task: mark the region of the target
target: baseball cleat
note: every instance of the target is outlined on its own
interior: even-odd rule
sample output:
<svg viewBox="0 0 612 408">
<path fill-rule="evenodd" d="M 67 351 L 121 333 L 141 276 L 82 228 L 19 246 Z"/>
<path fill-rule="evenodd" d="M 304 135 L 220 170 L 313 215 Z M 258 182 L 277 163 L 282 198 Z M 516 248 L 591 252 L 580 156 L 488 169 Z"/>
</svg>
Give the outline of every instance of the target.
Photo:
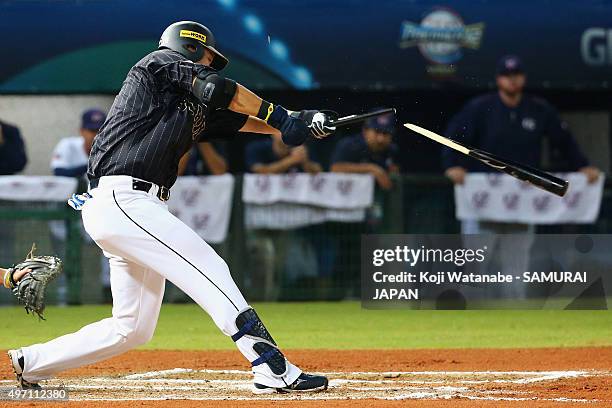
<svg viewBox="0 0 612 408">
<path fill-rule="evenodd" d="M 24 366 L 24 360 L 23 353 L 19 350 L 9 350 L 7 354 L 10 360 L 20 389 L 40 389 L 42 388 L 39 384 L 30 382 L 23 379 L 22 375 Z"/>
<path fill-rule="evenodd" d="M 324 376 L 313 375 L 302 373 L 292 384 L 285 387 L 271 387 L 256 383 L 254 383 L 253 394 L 260 394 L 283 393 L 300 392 L 310 392 L 323 391 L 328 388 L 328 379 Z"/>
</svg>

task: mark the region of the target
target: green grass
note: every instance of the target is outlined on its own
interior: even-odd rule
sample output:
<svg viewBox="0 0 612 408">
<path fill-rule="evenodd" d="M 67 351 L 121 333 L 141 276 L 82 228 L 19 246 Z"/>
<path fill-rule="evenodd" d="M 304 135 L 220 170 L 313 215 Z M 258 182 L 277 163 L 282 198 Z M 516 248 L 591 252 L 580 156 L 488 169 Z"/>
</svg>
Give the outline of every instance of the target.
<svg viewBox="0 0 612 408">
<path fill-rule="evenodd" d="M 459 311 L 363 310 L 357 302 L 336 303 L 263 303 L 254 305 L 276 340 L 284 348 L 373 349 L 452 348 L 569 347 L 586 346 L 612 346 L 612 311 Z M 40 322 L 24 313 L 23 309 L 15 307 L 0 308 L 0 348 L 10 348 L 48 340 L 57 336 L 77 330 L 82 326 L 110 315 L 110 306 L 83 306 L 66 308 L 50 307 L 46 310 L 47 321 Z M 193 305 L 164 305 L 154 339 L 143 349 L 234 349 L 233 341 L 219 332 L 205 312 Z"/>
</svg>

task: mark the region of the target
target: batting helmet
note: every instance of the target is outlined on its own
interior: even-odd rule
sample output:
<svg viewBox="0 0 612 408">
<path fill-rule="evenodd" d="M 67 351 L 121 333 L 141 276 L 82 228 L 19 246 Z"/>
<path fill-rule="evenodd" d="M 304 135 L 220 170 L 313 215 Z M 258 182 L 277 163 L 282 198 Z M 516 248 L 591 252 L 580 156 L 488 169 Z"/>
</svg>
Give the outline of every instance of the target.
<svg viewBox="0 0 612 408">
<path fill-rule="evenodd" d="M 228 59 L 215 48 L 216 42 L 212 32 L 205 26 L 199 23 L 191 21 L 181 21 L 172 24 L 165 29 L 159 42 L 159 48 L 167 48 L 180 53 L 190 60 L 196 62 L 200 60 L 204 54 L 204 47 L 215 55 L 210 66 L 216 70 L 221 70 L 227 65 Z"/>
</svg>

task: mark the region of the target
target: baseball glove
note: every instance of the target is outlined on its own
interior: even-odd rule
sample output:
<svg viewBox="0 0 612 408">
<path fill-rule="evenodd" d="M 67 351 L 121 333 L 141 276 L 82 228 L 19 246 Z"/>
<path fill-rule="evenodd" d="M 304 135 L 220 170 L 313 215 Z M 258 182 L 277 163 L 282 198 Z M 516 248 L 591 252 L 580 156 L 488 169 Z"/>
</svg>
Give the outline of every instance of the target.
<svg viewBox="0 0 612 408">
<path fill-rule="evenodd" d="M 63 268 L 63 263 L 59 258 L 52 256 L 34 256 L 35 246 L 33 244 L 32 249 L 24 261 L 12 266 L 8 271 L 11 277 L 11 282 L 13 282 L 12 277 L 17 270 L 27 269 L 31 270 L 17 282 L 13 288 L 13 292 L 17 297 L 19 302 L 23 304 L 25 309 L 28 314 L 32 313 L 37 315 L 40 319 L 44 320 L 43 314 L 45 307 L 44 299 L 47 285 L 61 273 Z"/>
</svg>

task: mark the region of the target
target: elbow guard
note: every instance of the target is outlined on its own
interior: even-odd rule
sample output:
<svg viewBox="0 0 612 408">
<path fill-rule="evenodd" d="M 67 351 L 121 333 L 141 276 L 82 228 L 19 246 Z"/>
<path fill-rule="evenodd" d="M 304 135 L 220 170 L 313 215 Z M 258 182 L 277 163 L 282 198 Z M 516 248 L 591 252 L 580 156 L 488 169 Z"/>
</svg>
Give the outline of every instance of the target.
<svg viewBox="0 0 612 408">
<path fill-rule="evenodd" d="M 194 83 L 192 92 L 196 98 L 206 105 L 207 105 L 209 109 L 223 109 L 227 108 L 235 95 L 237 86 L 235 81 L 223 77 L 214 72 L 208 71 L 203 71 L 198 73 Z"/>
</svg>

